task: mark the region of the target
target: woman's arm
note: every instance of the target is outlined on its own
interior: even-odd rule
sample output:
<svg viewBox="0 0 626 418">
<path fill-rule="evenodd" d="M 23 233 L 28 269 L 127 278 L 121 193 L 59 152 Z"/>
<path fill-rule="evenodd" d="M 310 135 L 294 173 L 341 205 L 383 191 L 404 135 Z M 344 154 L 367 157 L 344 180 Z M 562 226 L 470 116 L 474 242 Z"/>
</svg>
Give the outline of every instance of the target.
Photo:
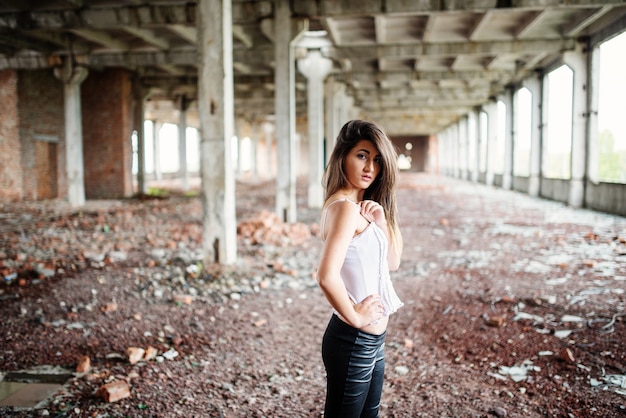
<svg viewBox="0 0 626 418">
<path fill-rule="evenodd" d="M 328 210 L 325 223 L 328 231 L 322 252 L 317 273 L 317 279 L 320 287 L 330 304 L 341 316 L 347 322 L 355 328 L 361 328 L 382 318 L 383 309 L 379 295 L 370 295 L 358 304 L 354 304 L 348 294 L 340 275 L 340 271 L 344 261 L 348 247 L 354 235 L 357 228 L 359 213 L 350 202 L 340 202 L 335 204 Z"/>
<path fill-rule="evenodd" d="M 389 267 L 391 271 L 395 271 L 399 269 L 403 247 L 403 238 L 401 234 L 400 229 L 396 226 L 394 229 L 393 234 L 391 234 L 389 242 L 390 242 L 388 255 L 388 259 Z"/>
</svg>

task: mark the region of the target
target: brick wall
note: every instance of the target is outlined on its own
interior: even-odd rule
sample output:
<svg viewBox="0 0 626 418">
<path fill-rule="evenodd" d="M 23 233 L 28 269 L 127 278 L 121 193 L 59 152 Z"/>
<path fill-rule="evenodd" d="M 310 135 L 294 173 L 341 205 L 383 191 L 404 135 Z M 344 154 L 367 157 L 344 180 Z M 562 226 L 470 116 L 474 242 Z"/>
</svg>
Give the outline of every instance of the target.
<svg viewBox="0 0 626 418">
<path fill-rule="evenodd" d="M 21 146 L 21 161 L 23 173 L 23 199 L 46 199 L 67 196 L 67 186 L 65 166 L 65 146 L 64 95 L 62 82 L 55 78 L 51 70 L 37 70 L 35 71 L 19 71 L 18 76 L 18 91 L 19 135 Z"/>
<path fill-rule="evenodd" d="M 17 72 L 10 70 L 1 70 L 0 75 L 0 190 L 0 202 L 15 201 L 22 199 L 22 170 L 20 158 L 20 146 L 18 130 L 17 98 Z"/>
<path fill-rule="evenodd" d="M 85 192 L 87 198 L 120 198 L 132 195 L 132 145 L 131 141 L 132 127 L 132 112 L 131 75 L 128 71 L 119 69 L 109 69 L 104 71 L 90 70 L 88 77 L 81 86 L 81 94 L 83 126 L 83 146 L 85 170 Z"/>
</svg>

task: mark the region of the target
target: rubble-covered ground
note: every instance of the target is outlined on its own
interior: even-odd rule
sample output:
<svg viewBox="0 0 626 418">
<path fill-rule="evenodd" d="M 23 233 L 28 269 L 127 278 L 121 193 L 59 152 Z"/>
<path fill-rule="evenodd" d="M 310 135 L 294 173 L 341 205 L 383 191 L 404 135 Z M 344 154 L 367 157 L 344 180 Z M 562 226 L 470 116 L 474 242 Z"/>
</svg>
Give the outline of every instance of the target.
<svg viewBox="0 0 626 418">
<path fill-rule="evenodd" d="M 0 204 L 0 263 L 1 373 L 46 366 L 60 366 L 74 373 L 62 390 L 34 410 L 0 407 L 0 416 L 111 417 L 321 417 L 326 382 L 320 354 L 321 335 L 331 312 L 314 279 L 320 245 L 317 210 L 306 209 L 306 186 L 303 179 L 298 186 L 299 224 L 286 225 L 273 215 L 275 182 L 240 181 L 237 186 L 238 262 L 231 267 L 202 266 L 202 211 L 198 193 L 162 192 L 158 198 L 90 202 L 76 210 L 59 201 Z M 437 176 L 403 173 L 398 198 L 405 246 L 402 266 L 392 277 L 405 306 L 390 320 L 386 348 L 387 365 L 382 417 L 625 417 L 626 409 L 626 218 L 583 210 L 513 192 Z"/>
</svg>

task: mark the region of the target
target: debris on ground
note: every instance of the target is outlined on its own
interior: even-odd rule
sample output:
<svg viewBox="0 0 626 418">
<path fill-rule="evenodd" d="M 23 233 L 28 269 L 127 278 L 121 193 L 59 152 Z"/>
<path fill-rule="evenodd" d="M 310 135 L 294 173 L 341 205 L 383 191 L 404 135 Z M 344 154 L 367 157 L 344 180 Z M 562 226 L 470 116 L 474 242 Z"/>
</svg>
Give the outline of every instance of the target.
<svg viewBox="0 0 626 418">
<path fill-rule="evenodd" d="M 206 266 L 202 260 L 202 210 L 199 197 L 171 191 L 161 199 L 133 199 L 90 201 L 79 211 L 60 201 L 0 203 L 0 313 L 3 319 L 3 348 L 0 354 L 0 377 L 42 364 L 71 370 L 63 389 L 35 411 L 0 406 L 0 416 L 86 416 L 321 417 L 325 387 L 325 375 L 320 352 L 321 339 L 331 311 L 316 283 L 315 274 L 320 249 L 319 210 L 306 208 L 306 183 L 299 179 L 298 223 L 286 224 L 273 214 L 274 182 L 239 182 L 237 186 L 238 260 L 234 266 Z M 464 181 L 415 173 L 402 173 L 398 195 L 404 250 L 401 268 L 391 276 L 405 306 L 392 316 L 386 338 L 387 369 L 381 409 L 385 417 L 488 416 L 520 418 L 554 416 L 623 417 L 626 412 L 626 335 L 626 219 L 585 210 Z"/>
</svg>

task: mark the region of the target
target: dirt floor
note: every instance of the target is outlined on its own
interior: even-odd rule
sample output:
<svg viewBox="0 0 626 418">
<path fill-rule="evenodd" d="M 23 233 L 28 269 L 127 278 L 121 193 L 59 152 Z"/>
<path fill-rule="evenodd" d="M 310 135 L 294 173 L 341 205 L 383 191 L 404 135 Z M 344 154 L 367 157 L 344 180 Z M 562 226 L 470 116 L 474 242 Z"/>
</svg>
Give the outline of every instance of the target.
<svg viewBox="0 0 626 418">
<path fill-rule="evenodd" d="M 237 213 L 240 229 L 237 264 L 229 267 L 201 266 L 201 204 L 197 195 L 169 191 L 158 198 L 90 202 L 78 211 L 61 202 L 30 202 L 0 205 L 0 308 L 2 340 L 0 372 L 13 372 L 44 365 L 60 366 L 74 372 L 83 356 L 90 358 L 90 369 L 74 373 L 62 390 L 35 409 L 0 408 L 0 416 L 112 417 L 321 417 L 326 382 L 320 354 L 320 340 L 331 311 L 316 284 L 315 270 L 321 242 L 317 234 L 318 211 L 305 209 L 305 185 L 298 183 L 299 224 L 286 226 L 273 217 L 275 182 L 240 181 L 237 186 Z M 402 268 L 391 277 L 405 306 L 391 318 L 386 345 L 387 366 L 382 417 L 626 417 L 626 219 L 585 210 L 574 210 L 561 204 L 467 182 L 429 175 L 403 173 L 399 193 L 401 223 L 405 244 Z M 128 384 L 128 396 L 107 403 L 102 386 L 113 382 Z"/>
</svg>

